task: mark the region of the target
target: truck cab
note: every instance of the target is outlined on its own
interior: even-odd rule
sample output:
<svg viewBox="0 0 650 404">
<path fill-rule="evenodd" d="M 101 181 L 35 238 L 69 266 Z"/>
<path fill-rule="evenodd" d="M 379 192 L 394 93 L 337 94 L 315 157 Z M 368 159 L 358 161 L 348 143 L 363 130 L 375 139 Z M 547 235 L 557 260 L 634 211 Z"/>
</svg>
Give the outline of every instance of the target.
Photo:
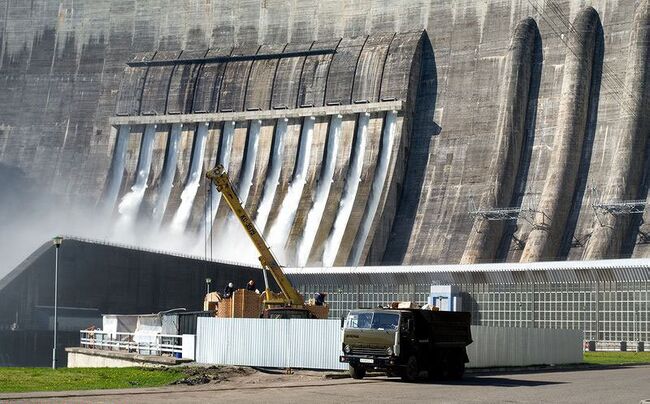
<svg viewBox="0 0 650 404">
<path fill-rule="evenodd" d="M 342 332 L 342 354 L 339 361 L 349 364 L 350 375 L 357 380 L 363 378 L 367 370 L 383 371 L 390 375 L 400 375 L 404 381 L 413 381 L 419 377 L 421 372 L 426 371 L 430 378 L 461 378 L 468 358 L 465 347 L 471 343 L 470 314 L 461 312 L 444 312 L 415 309 L 392 309 L 378 308 L 351 311 L 345 320 Z"/>
</svg>

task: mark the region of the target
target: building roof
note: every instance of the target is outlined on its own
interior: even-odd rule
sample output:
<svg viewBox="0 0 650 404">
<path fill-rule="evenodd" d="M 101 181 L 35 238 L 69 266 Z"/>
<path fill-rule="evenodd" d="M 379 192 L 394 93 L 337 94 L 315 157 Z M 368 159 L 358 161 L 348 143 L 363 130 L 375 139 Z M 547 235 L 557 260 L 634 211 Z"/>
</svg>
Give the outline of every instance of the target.
<svg viewBox="0 0 650 404">
<path fill-rule="evenodd" d="M 603 281 L 617 282 L 646 281 L 650 279 L 650 259 L 617 259 L 613 260 L 583 261 L 561 261 L 526 263 L 500 263 L 461 265 L 418 265 L 326 268 L 322 267 L 286 268 L 285 273 L 295 284 L 343 284 L 347 283 L 366 284 L 375 284 L 379 283 L 396 284 L 476 284 L 484 283 L 495 284 L 534 283 L 569 283 Z"/>
</svg>

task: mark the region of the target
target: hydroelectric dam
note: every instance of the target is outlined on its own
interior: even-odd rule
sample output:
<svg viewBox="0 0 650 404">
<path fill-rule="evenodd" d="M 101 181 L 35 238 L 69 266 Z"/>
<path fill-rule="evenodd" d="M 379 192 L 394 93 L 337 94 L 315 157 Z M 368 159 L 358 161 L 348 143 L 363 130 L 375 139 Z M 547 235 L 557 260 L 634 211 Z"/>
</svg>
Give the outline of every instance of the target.
<svg viewBox="0 0 650 404">
<path fill-rule="evenodd" d="M 161 295 L 178 286 L 185 296 L 202 293 L 202 275 L 225 281 L 227 276 L 181 255 L 193 256 L 230 270 L 240 264 L 257 267 L 257 254 L 215 188 L 205 178 L 206 170 L 224 164 L 242 202 L 284 266 L 312 268 L 507 263 L 649 257 L 650 206 L 648 200 L 650 113 L 650 0 L 392 0 L 240 0 L 105 0 L 0 0 L 0 266 L 0 299 L 13 301 L 0 314 L 7 324 L 20 324 L 23 307 L 50 305 L 48 261 L 53 250 L 40 247 L 57 234 L 70 235 L 81 256 L 67 263 L 93 280 L 69 284 L 68 306 L 83 306 L 84 293 L 110 293 L 128 283 L 134 294 Z M 140 258 L 100 243 L 174 254 L 172 259 Z M 142 297 L 139 310 L 162 310 L 185 301 Z M 100 300 L 90 305 L 103 311 L 128 310 L 117 300 Z M 182 286 L 187 268 L 199 270 L 199 285 Z M 160 266 L 160 272 L 136 273 L 141 263 Z M 602 281 L 616 281 L 616 274 L 602 269 Z M 14 304 L 22 293 L 30 297 L 20 310 Z M 111 279 L 111 262 L 120 268 Z M 176 275 L 171 265 L 186 265 Z M 142 286 L 155 277 L 156 287 Z"/>
<path fill-rule="evenodd" d="M 38 1 L 28 4 L 6 0 L 0 6 L 2 29 L 0 135 L 0 175 L 3 186 L 4 245 L 8 255 L 29 245 L 14 265 L 41 243 L 47 230 L 189 254 L 253 261 L 256 257 L 216 191 L 205 185 L 204 172 L 219 162 L 226 166 L 244 204 L 286 265 L 361 265 L 539 261 L 553 259 L 592 259 L 646 255 L 646 140 L 648 133 L 648 1 L 594 1 L 589 7 L 577 1 L 404 1 L 390 2 L 357 1 L 160 2 L 146 1 Z"/>
</svg>

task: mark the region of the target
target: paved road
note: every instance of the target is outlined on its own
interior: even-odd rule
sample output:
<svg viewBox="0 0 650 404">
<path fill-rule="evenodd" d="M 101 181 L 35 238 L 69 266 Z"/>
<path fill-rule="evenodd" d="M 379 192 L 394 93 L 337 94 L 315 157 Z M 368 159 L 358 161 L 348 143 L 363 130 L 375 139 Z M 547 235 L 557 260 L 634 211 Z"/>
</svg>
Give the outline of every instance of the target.
<svg viewBox="0 0 650 404">
<path fill-rule="evenodd" d="M 540 402 L 557 403 L 638 403 L 642 400 L 650 398 L 650 366 L 631 367 L 610 369 L 559 371 L 528 373 L 469 376 L 459 383 L 433 384 L 426 383 L 410 384 L 402 383 L 397 380 L 380 377 L 354 381 L 349 379 L 327 380 L 317 377 L 293 377 L 267 381 L 260 384 L 220 384 L 195 387 L 168 387 L 164 388 L 97 392 L 93 393 L 65 393 L 67 397 L 49 398 L 32 396 L 28 401 L 73 402 L 209 402 L 213 401 L 282 403 L 293 402 L 342 403 L 371 402 L 388 402 L 401 404 L 409 402 L 464 403 L 488 402 L 493 403 L 536 403 Z"/>
</svg>

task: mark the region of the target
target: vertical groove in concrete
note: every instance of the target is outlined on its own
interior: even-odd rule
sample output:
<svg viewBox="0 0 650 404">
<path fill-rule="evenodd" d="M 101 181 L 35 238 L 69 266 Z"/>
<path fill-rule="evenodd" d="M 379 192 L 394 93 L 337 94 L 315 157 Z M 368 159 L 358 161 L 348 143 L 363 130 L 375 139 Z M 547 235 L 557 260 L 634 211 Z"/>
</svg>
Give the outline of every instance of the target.
<svg viewBox="0 0 650 404">
<path fill-rule="evenodd" d="M 123 175 L 124 165 L 124 160 L 128 144 L 128 138 L 130 134 L 130 125 L 123 125 L 119 127 L 111 126 L 110 136 L 113 143 L 113 149 L 110 169 L 106 180 L 101 198 L 97 204 L 102 212 L 107 215 L 112 211 L 120 189 Z"/>
<path fill-rule="evenodd" d="M 218 111 L 243 111 L 245 101 L 248 82 L 253 63 L 252 59 L 251 60 L 229 61 L 226 66 L 223 76 L 222 84 L 220 90 L 218 104 Z M 250 55 L 255 55 L 261 47 L 256 45 L 248 45 L 235 48 L 232 53 L 233 56 Z"/>
<path fill-rule="evenodd" d="M 287 133 L 285 134 L 284 141 L 282 164 L 280 175 L 279 183 L 276 190 L 272 206 L 268 218 L 265 229 L 258 229 L 263 232 L 267 236 L 280 210 L 281 204 L 284 199 L 293 176 L 295 166 L 298 153 L 302 123 L 302 119 L 290 119 L 287 125 Z"/>
<path fill-rule="evenodd" d="M 204 230 L 203 225 L 205 222 L 205 216 L 206 212 L 205 208 L 209 195 L 209 190 L 205 174 L 209 170 L 216 166 L 217 155 L 221 134 L 221 125 L 218 123 L 209 123 L 208 135 L 204 152 L 203 166 L 198 189 L 194 202 L 190 219 L 188 223 L 188 230 L 195 231 L 199 230 Z"/>
<path fill-rule="evenodd" d="M 270 107 L 273 109 L 282 108 L 294 108 L 298 95 L 299 87 L 301 84 L 301 76 L 306 58 L 306 56 L 295 58 L 283 58 L 279 60 L 273 82 Z M 307 44 L 287 44 L 283 52 L 291 52 L 307 50 L 311 47 L 312 43 Z"/>
<path fill-rule="evenodd" d="M 430 46 L 427 34 L 422 31 L 410 34 L 411 40 L 406 42 L 402 48 L 402 59 L 410 60 L 410 64 L 403 62 L 405 70 L 403 79 L 405 84 L 405 91 L 403 95 L 408 108 L 396 113 L 395 131 L 388 171 L 384 187 L 384 191 L 379 202 L 378 209 L 372 222 L 369 235 L 364 243 L 359 262 L 366 265 L 377 265 L 382 264 L 397 214 L 400 197 L 404 187 L 408 155 L 408 148 L 411 143 L 412 124 L 415 113 L 417 95 L 424 76 L 423 58 L 425 50 Z M 383 73 L 380 81 L 382 89 L 385 83 Z M 385 70 L 386 64 L 389 59 L 389 51 L 383 64 Z M 396 37 L 391 40 L 391 48 Z M 395 80 L 388 75 L 388 80 Z M 396 59 L 392 59 L 393 64 Z"/>
<path fill-rule="evenodd" d="M 173 183 L 176 172 L 179 153 L 182 127 L 181 124 L 172 124 L 165 137 L 165 146 L 164 155 L 160 158 L 163 160 L 162 165 L 160 179 L 156 184 L 155 189 L 155 193 L 152 198 L 151 205 L 151 209 L 149 218 L 152 228 L 155 232 L 159 229 L 169 202 L 169 197 L 172 191 Z"/>
<path fill-rule="evenodd" d="M 135 180 L 135 176 L 137 171 L 137 167 L 145 125 L 138 125 L 136 126 L 131 126 L 131 131 L 128 139 L 126 153 L 124 157 L 124 170 L 117 198 L 112 209 L 114 213 L 116 213 L 120 203 L 125 194 L 128 193 Z"/>
<path fill-rule="evenodd" d="M 139 114 L 142 95 L 142 91 L 146 77 L 146 69 L 126 67 L 122 78 L 117 98 L 116 115 L 135 115 Z M 154 52 L 146 52 L 135 55 L 131 61 L 147 61 L 153 58 Z"/>
<path fill-rule="evenodd" d="M 261 128 L 254 174 L 252 183 L 246 203 L 247 210 L 252 216 L 257 210 L 261 200 L 267 174 L 270 167 L 272 158 L 271 154 L 275 127 L 275 120 L 263 121 Z"/>
<path fill-rule="evenodd" d="M 569 42 L 566 56 L 561 98 L 552 155 L 540 201 L 536 209 L 535 221 L 536 226 L 529 235 L 521 258 L 521 262 L 532 262 L 556 257 L 564 234 L 565 227 L 571 207 L 576 184 L 586 126 L 597 30 L 599 21 L 598 13 L 591 7 L 586 7 L 579 12 L 569 33 Z"/>
<path fill-rule="evenodd" d="M 323 215 L 308 260 L 308 264 L 321 265 L 325 243 L 331 231 L 342 200 L 348 168 L 352 158 L 351 153 L 356 131 L 356 115 L 342 117 L 341 136 L 339 142 L 339 148 L 336 159 L 333 179 Z"/>
<path fill-rule="evenodd" d="M 390 148 L 389 155 L 382 157 L 383 151 L 380 151 L 380 158 L 374 181 L 380 178 L 380 171 L 383 165 L 387 165 L 383 182 L 376 190 L 374 184 L 364 215 L 368 215 L 366 224 L 362 218 L 361 230 L 364 231 L 364 225 L 368 225 L 365 240 L 361 232 L 357 234 L 358 250 L 353 247 L 348 261 L 348 265 L 380 265 L 392 226 L 397 206 L 397 196 L 400 191 L 403 179 L 406 155 L 405 150 L 410 122 L 409 117 L 395 111 L 390 111 L 386 113 L 385 125 L 386 131 L 382 136 L 382 150 L 385 146 Z M 373 193 L 380 189 L 380 198 L 374 199 Z M 383 158 L 387 158 L 384 164 Z"/>
<path fill-rule="evenodd" d="M 307 173 L 304 179 L 305 183 L 300 200 L 286 245 L 287 254 L 285 256 L 289 261 L 281 264 L 289 265 L 290 261 L 294 265 L 296 257 L 297 246 L 303 234 L 308 214 L 313 202 L 322 166 L 324 163 L 324 157 L 330 121 L 329 117 L 317 117 L 314 125 Z"/>
<path fill-rule="evenodd" d="M 602 194 L 603 201 L 633 200 L 643 196 L 639 194 L 644 169 L 643 164 L 650 122 L 650 0 L 644 0 L 637 7 L 630 39 L 625 80 L 625 92 L 621 109 L 619 125 L 621 129 L 606 188 Z M 598 213 L 600 220 L 594 220 L 592 234 L 583 254 L 583 259 L 597 259 L 618 257 L 621 252 L 622 243 L 629 229 L 629 217 Z"/>
<path fill-rule="evenodd" d="M 235 188 L 237 188 L 239 183 L 240 173 L 242 169 L 243 160 L 247 142 L 249 122 L 245 121 L 243 122 L 236 122 L 230 154 L 230 160 L 227 172 Z M 213 224 L 212 230 L 216 235 L 220 234 L 220 229 L 222 229 L 222 225 L 230 211 L 224 198 L 221 198 Z"/>
<path fill-rule="evenodd" d="M 162 180 L 169 134 L 171 127 L 170 125 L 157 125 L 154 143 L 150 173 L 145 192 L 140 208 L 139 217 L 148 222 L 152 217 L 153 210 L 155 206 L 156 200 L 160 192 L 160 188 Z"/>
<path fill-rule="evenodd" d="M 375 174 L 381 140 L 384 117 L 384 113 L 375 113 L 370 116 L 367 129 L 367 138 L 362 167 L 362 172 L 361 177 L 352 209 L 338 252 L 334 261 L 334 266 L 339 266 L 346 265 L 364 213 L 368 200 L 372 185 L 372 180 Z"/>
<path fill-rule="evenodd" d="M 181 133 L 180 144 L 177 158 L 176 167 L 172 188 L 163 218 L 163 224 L 169 224 L 181 202 L 181 194 L 187 181 L 193 146 L 194 134 L 194 125 L 181 125 Z"/>
<path fill-rule="evenodd" d="M 173 114 L 192 113 L 193 105 L 197 80 L 201 70 L 202 65 L 198 64 L 187 64 L 183 65 L 179 65 L 175 67 L 171 76 L 167 98 L 166 114 Z M 185 59 L 196 58 L 204 58 L 208 50 L 204 50 L 194 51 L 183 51 L 179 57 Z"/>
<path fill-rule="evenodd" d="M 187 234 L 193 234 L 201 222 L 201 218 L 204 212 L 203 209 L 205 201 L 205 175 L 207 164 L 211 157 L 209 153 L 213 150 L 214 144 L 212 138 L 214 134 L 212 125 L 206 122 L 201 122 L 196 125 L 198 131 L 204 131 L 205 135 L 200 136 L 206 136 L 205 141 L 205 147 L 203 151 L 203 163 L 200 169 L 198 184 L 186 225 L 185 230 Z M 192 156 L 192 159 L 201 157 L 198 156 Z M 198 136 L 195 133 L 195 138 Z"/>
<path fill-rule="evenodd" d="M 219 101 L 219 96 L 223 81 L 223 76 L 227 65 L 226 61 L 222 63 L 202 64 L 197 73 L 193 100 L 192 111 L 195 113 L 212 112 L 216 112 Z M 218 48 L 211 49 L 206 53 L 206 57 L 226 56 L 232 54 L 233 48 Z"/>
<path fill-rule="evenodd" d="M 482 196 L 478 206 L 482 209 L 505 208 L 511 203 L 526 131 L 525 125 L 534 57 L 535 37 L 537 33 L 537 25 L 531 17 L 520 22 L 515 29 L 507 56 L 506 76 L 502 88 L 499 113 L 497 119 L 497 134 L 496 155 L 492 160 L 488 174 L 488 187 Z M 476 218 L 460 262 L 466 264 L 490 260 L 495 258 L 504 227 L 504 221 L 490 221 L 480 218 Z"/>
<path fill-rule="evenodd" d="M 270 109 L 271 100 L 272 96 L 274 79 L 276 74 L 278 63 L 280 59 L 276 58 L 265 59 L 254 61 L 251 68 L 248 82 L 246 86 L 246 93 L 244 106 L 244 110 L 266 110 Z M 281 53 L 287 45 L 283 44 L 281 45 L 262 45 L 258 52 L 262 54 L 267 53 Z"/>
</svg>

